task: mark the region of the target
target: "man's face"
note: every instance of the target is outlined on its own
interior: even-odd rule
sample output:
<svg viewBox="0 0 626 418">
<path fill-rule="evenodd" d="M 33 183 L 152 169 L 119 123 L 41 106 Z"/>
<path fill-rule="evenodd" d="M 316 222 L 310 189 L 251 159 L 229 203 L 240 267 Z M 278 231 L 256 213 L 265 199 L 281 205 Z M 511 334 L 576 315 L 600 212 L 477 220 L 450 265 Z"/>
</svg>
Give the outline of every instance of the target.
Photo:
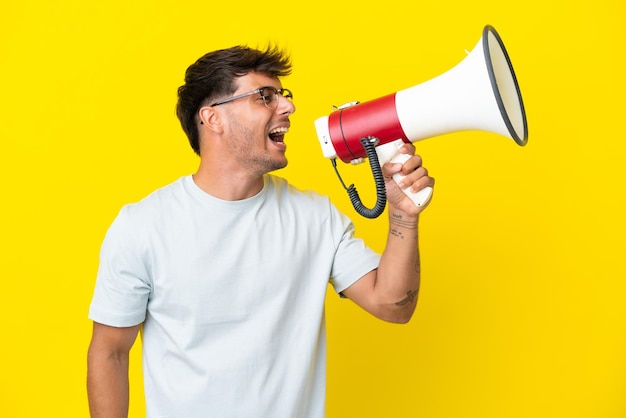
<svg viewBox="0 0 626 418">
<path fill-rule="evenodd" d="M 289 116 L 295 112 L 295 107 L 291 101 L 279 94 L 274 100 L 265 100 L 257 93 L 222 105 L 226 115 L 225 124 L 232 146 L 233 156 L 237 158 L 243 167 L 255 175 L 261 175 L 287 166 L 285 137 L 290 125 Z M 249 73 L 237 80 L 238 87 L 233 96 L 247 93 L 266 86 L 273 87 L 279 91 L 282 87 L 279 80 L 257 73 Z"/>
</svg>

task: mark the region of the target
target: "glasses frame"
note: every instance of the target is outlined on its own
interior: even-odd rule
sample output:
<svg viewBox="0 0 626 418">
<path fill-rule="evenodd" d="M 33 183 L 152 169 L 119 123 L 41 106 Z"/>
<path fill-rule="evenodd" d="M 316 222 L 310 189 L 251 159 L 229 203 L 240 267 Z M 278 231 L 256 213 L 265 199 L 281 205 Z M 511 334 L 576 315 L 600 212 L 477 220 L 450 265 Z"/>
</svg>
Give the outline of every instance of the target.
<svg viewBox="0 0 626 418">
<path fill-rule="evenodd" d="M 264 90 L 272 90 L 275 94 L 275 98 L 274 102 L 277 103 L 279 96 L 281 96 L 289 100 L 293 100 L 293 95 L 290 90 L 285 88 L 277 89 L 271 86 L 264 86 L 249 92 L 238 95 L 214 102 L 208 106 L 212 107 L 224 104 L 243 98 L 256 94 L 260 94 L 266 107 L 272 109 L 266 97 L 263 93 Z"/>
</svg>

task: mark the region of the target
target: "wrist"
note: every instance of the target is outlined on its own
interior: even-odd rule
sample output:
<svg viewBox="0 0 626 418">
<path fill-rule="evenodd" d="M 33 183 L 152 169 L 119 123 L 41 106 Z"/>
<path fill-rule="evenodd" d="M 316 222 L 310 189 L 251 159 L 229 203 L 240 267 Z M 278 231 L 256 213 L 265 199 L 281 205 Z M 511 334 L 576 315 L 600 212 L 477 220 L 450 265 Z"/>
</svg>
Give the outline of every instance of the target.
<svg viewBox="0 0 626 418">
<path fill-rule="evenodd" d="M 393 210 L 391 207 L 389 210 L 389 222 L 391 226 L 398 228 L 413 229 L 417 229 L 419 218 L 419 214 L 408 214 L 405 212 L 398 210 Z"/>
</svg>

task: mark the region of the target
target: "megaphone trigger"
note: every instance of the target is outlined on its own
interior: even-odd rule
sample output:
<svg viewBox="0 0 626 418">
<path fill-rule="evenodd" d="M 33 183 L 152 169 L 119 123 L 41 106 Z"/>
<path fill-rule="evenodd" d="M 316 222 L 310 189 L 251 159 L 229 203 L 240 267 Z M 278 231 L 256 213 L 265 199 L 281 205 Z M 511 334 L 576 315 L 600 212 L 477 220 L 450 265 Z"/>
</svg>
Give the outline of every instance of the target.
<svg viewBox="0 0 626 418">
<path fill-rule="evenodd" d="M 375 148 L 378 156 L 379 163 L 381 167 L 386 163 L 399 163 L 403 164 L 412 157 L 408 154 L 404 154 L 399 152 L 400 147 L 405 143 L 401 138 L 397 140 L 380 145 Z M 431 198 L 433 189 L 431 187 L 427 187 L 414 193 L 408 188 L 401 189 L 405 195 L 411 199 L 415 205 L 419 207 L 425 205 Z M 398 185 L 406 177 L 399 173 L 395 173 L 392 178 Z"/>
</svg>

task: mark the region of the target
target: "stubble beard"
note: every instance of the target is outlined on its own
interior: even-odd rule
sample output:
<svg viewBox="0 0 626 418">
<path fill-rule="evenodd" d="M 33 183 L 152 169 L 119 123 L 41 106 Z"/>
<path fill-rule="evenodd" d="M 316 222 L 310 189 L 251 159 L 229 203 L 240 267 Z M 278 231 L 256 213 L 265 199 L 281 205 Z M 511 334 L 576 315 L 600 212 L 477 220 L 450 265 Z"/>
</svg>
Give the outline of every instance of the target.
<svg viewBox="0 0 626 418">
<path fill-rule="evenodd" d="M 250 146 L 251 142 L 256 135 L 254 131 L 240 124 L 232 126 L 234 134 L 232 138 L 232 142 L 233 152 L 237 155 L 241 166 L 255 175 L 260 176 L 273 171 L 286 167 L 287 163 L 286 158 L 278 160 L 272 156 L 268 150 L 260 150 L 255 147 Z"/>
</svg>

